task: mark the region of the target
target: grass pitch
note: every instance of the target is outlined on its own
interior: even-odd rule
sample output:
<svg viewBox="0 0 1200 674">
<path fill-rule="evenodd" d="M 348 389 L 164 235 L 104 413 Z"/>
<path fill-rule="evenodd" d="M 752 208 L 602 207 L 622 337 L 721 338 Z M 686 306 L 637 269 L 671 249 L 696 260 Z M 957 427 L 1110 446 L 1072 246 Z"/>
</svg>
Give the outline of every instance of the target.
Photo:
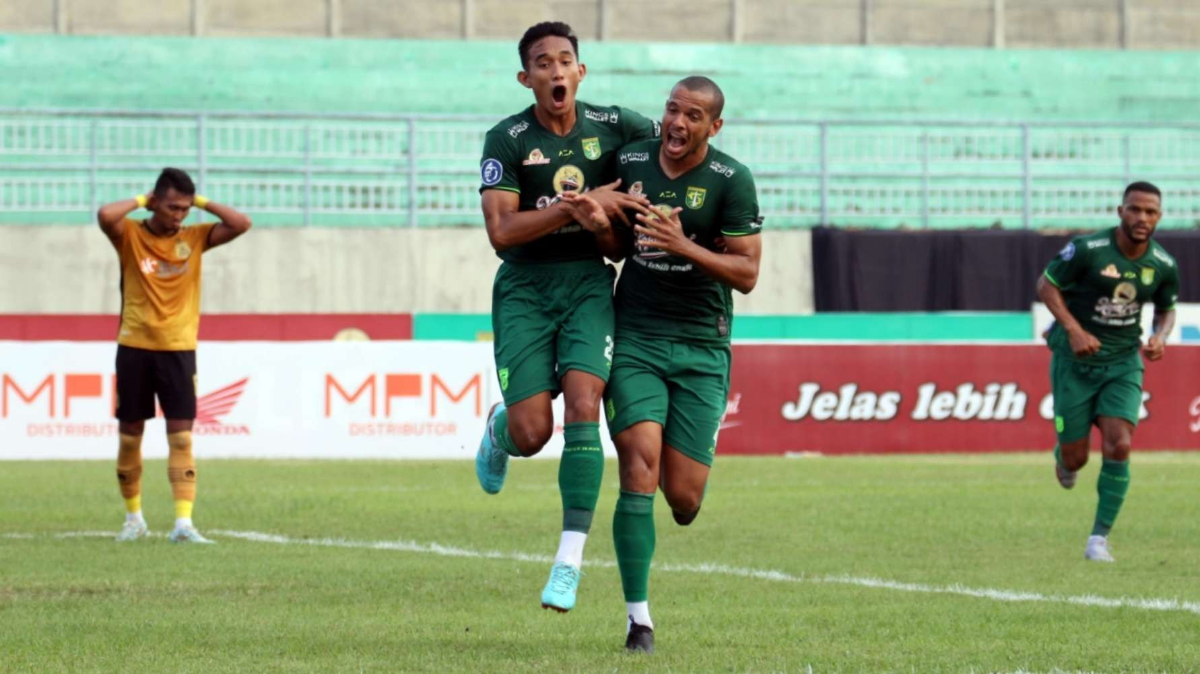
<svg viewBox="0 0 1200 674">
<path fill-rule="evenodd" d="M 611 516 L 617 492 L 615 463 L 609 461 L 576 610 L 565 616 L 540 609 L 539 597 L 557 541 L 560 512 L 555 461 L 515 461 L 499 497 L 481 493 L 469 462 L 204 461 L 202 445 L 196 523 L 218 546 L 189 548 L 166 542 L 173 514 L 164 462 L 149 462 L 143 479 L 145 510 L 155 538 L 121 546 L 111 541 L 124 515 L 110 462 L 0 462 L 0 672 L 234 672 L 787 671 L 1200 671 L 1200 455 L 1134 453 L 1131 492 L 1111 538 L 1116 565 L 1088 563 L 1081 557 L 1094 512 L 1097 455 L 1071 493 L 1057 487 L 1048 455 L 796 459 L 720 457 L 701 516 L 690 528 L 676 527 L 661 496 L 657 502 L 658 548 L 650 586 L 658 653 L 647 658 L 623 654 L 624 608 L 611 540 Z"/>
</svg>

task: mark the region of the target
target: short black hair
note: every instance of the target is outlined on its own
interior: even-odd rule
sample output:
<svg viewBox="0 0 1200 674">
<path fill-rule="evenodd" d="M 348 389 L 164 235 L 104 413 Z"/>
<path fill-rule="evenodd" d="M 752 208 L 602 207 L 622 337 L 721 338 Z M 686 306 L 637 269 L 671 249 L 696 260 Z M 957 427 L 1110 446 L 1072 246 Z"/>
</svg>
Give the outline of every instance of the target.
<svg viewBox="0 0 1200 674">
<path fill-rule="evenodd" d="M 169 189 L 173 189 L 182 194 L 190 196 L 196 194 L 196 188 L 191 178 L 184 170 L 168 167 L 163 169 L 155 184 L 154 191 L 155 196 L 164 197 Z"/>
<path fill-rule="evenodd" d="M 528 71 L 529 52 L 534 43 L 546 37 L 555 36 L 568 39 L 571 45 L 577 61 L 579 57 L 578 39 L 572 28 L 567 23 L 554 21 L 556 22 L 542 22 L 530 27 L 524 34 L 519 43 L 518 48 L 523 70 Z"/>
<path fill-rule="evenodd" d="M 1138 192 L 1152 194 L 1158 196 L 1161 203 L 1162 197 L 1160 189 L 1152 183 L 1141 181 L 1129 184 L 1126 188 L 1123 195 L 1123 201 L 1128 198 L 1130 192 Z"/>
<path fill-rule="evenodd" d="M 707 92 L 712 95 L 713 99 L 709 112 L 714 120 L 720 118 L 722 113 L 725 101 L 723 93 L 719 86 L 712 80 L 708 77 L 695 75 L 687 77 L 679 81 L 675 86 L 681 86 L 691 91 L 703 92 Z"/>
</svg>

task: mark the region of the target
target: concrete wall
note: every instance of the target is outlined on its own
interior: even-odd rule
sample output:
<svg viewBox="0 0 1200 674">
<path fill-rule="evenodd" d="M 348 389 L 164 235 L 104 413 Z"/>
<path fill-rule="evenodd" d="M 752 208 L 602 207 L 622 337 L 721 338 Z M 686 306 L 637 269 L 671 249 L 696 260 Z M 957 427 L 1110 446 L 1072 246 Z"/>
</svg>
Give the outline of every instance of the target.
<svg viewBox="0 0 1200 674">
<path fill-rule="evenodd" d="M 437 39 L 454 38 L 516 39 L 530 23 L 552 19 L 568 20 L 583 39 L 668 42 L 742 41 L 793 44 L 834 44 L 1024 46 L 1074 48 L 1186 49 L 1200 47 L 1200 6 L 1193 0 L 846 0 L 661 0 L 649 6 L 639 0 L 166 0 L 152 4 L 131 0 L 6 0 L 0 4 L 0 31 L 126 34 L 267 35 Z"/>
<path fill-rule="evenodd" d="M 492 278 L 499 264 L 481 229 L 431 229 L 259 228 L 238 240 L 205 255 L 202 311 L 212 313 L 486 313 L 490 311 Z M 1 226 L 0 231 L 0 313 L 117 313 L 119 309 L 119 269 L 115 252 L 97 228 L 70 226 Z M 768 233 L 759 286 L 750 296 L 737 295 L 736 311 L 747 314 L 796 314 L 813 312 L 810 235 L 806 230 Z"/>
</svg>

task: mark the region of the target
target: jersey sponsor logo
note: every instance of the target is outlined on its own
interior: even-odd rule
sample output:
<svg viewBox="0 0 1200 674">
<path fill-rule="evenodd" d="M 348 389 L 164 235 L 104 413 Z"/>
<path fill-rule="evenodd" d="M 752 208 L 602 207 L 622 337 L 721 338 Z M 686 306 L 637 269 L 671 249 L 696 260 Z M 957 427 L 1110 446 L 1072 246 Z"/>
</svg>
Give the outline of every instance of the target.
<svg viewBox="0 0 1200 674">
<path fill-rule="evenodd" d="M 736 172 L 736 170 L 730 167 L 713 160 L 710 164 L 709 168 L 715 172 L 728 178 L 733 176 Z"/>
<path fill-rule="evenodd" d="M 168 278 L 185 274 L 189 271 L 189 265 L 186 260 L 178 264 L 146 257 L 139 261 L 139 267 L 143 274 L 148 276 L 152 275 L 158 278 Z"/>
<path fill-rule="evenodd" d="M 1088 241 L 1086 245 L 1089 250 L 1109 246 L 1109 240 L 1105 239 L 1101 240 L 1096 240 Z"/>
<path fill-rule="evenodd" d="M 497 159 L 491 158 L 487 158 L 481 166 L 481 177 L 482 183 L 486 186 L 493 186 L 499 184 L 503 176 L 503 166 Z"/>
<path fill-rule="evenodd" d="M 185 259 L 191 256 L 192 249 L 185 241 L 179 240 L 176 241 L 174 250 L 176 257 Z"/>
<path fill-rule="evenodd" d="M 615 111 L 610 112 L 606 111 L 601 111 L 585 110 L 585 116 L 586 118 L 593 121 L 605 123 L 617 123 L 619 118 L 619 113 Z"/>
<path fill-rule="evenodd" d="M 1104 277 L 1121 279 L 1121 275 L 1114 264 L 1109 264 L 1108 266 L 1101 270 L 1100 275 Z"/>
<path fill-rule="evenodd" d="M 624 152 L 619 155 L 619 160 L 622 165 L 632 162 L 648 162 L 650 159 L 650 152 Z"/>
<path fill-rule="evenodd" d="M 1161 250 L 1154 248 L 1152 251 L 1155 257 L 1159 258 L 1161 260 L 1169 266 L 1174 267 L 1175 263 L 1168 254 Z"/>
<path fill-rule="evenodd" d="M 673 199 L 677 198 L 677 194 L 671 190 L 665 190 L 659 194 L 659 199 Z"/>
<path fill-rule="evenodd" d="M 628 188 L 628 193 L 635 196 L 643 194 L 643 183 L 640 181 L 636 181 Z"/>
<path fill-rule="evenodd" d="M 1154 281 L 1155 275 L 1155 269 L 1146 267 L 1141 269 L 1141 280 L 1144 285 L 1152 285 Z"/>
<path fill-rule="evenodd" d="M 687 207 L 694 210 L 700 209 L 704 204 L 706 196 L 706 189 L 697 187 L 688 186 L 685 194 L 685 198 L 684 202 Z"/>
<path fill-rule="evenodd" d="M 523 132 L 529 128 L 529 123 L 526 121 L 522 121 L 509 128 L 507 132 L 511 137 L 515 139 Z"/>
<path fill-rule="evenodd" d="M 584 138 L 582 141 L 582 145 L 584 156 L 590 160 L 594 160 L 599 159 L 602 153 L 600 142 L 598 137 L 594 137 L 592 138 Z"/>
<path fill-rule="evenodd" d="M 640 260 L 651 260 L 666 257 L 668 253 L 660 249 L 652 247 L 647 244 L 651 237 L 641 233 L 637 233 L 635 243 L 637 253 L 636 257 Z M 659 219 L 666 220 L 670 218 L 673 208 L 668 204 L 655 204 L 651 208 Z"/>
<path fill-rule="evenodd" d="M 661 123 L 657 120 L 653 122 L 653 138 L 660 138 L 662 134 L 661 133 Z"/>
<path fill-rule="evenodd" d="M 1123 273 L 1123 278 L 1128 279 L 1133 279 L 1137 278 L 1137 274 L 1131 271 L 1127 271 Z"/>
<path fill-rule="evenodd" d="M 581 192 L 585 184 L 585 179 L 582 170 L 575 166 L 568 164 L 560 168 L 553 177 L 553 184 L 557 195 L 570 191 Z"/>
<path fill-rule="evenodd" d="M 538 165 L 549 164 L 551 160 L 547 157 L 545 157 L 539 148 L 535 148 L 530 153 L 527 159 L 522 161 L 522 165 Z"/>
<path fill-rule="evenodd" d="M 1075 247 L 1074 243 L 1069 243 L 1060 251 L 1059 256 L 1063 261 L 1067 261 L 1071 260 L 1074 256 L 1075 252 Z"/>
<path fill-rule="evenodd" d="M 560 149 L 558 156 L 560 158 L 566 158 L 574 155 L 574 151 L 568 148 Z"/>
</svg>

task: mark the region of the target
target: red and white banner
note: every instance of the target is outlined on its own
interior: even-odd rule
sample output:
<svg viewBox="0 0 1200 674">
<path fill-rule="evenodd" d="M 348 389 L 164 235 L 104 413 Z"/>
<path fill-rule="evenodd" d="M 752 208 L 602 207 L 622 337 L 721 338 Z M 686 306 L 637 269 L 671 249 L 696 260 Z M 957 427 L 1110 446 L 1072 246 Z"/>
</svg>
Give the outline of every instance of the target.
<svg viewBox="0 0 1200 674">
<path fill-rule="evenodd" d="M 943 345 L 905 344 L 817 345 L 734 345 L 729 408 L 719 440 L 718 454 L 775 454 L 794 451 L 832 453 L 965 452 L 1047 450 L 1055 443 L 1049 376 L 1049 350 L 1043 345 Z M 1172 346 L 1162 362 L 1147 364 L 1141 421 L 1135 435 L 1135 449 L 1200 449 L 1200 346 Z"/>
<path fill-rule="evenodd" d="M 495 375 L 490 342 L 397 342 L 202 342 L 198 351 L 198 409 L 194 433 L 197 454 L 210 457 L 471 458 L 476 452 L 489 407 L 501 398 Z M 112 416 L 115 403 L 115 344 L 64 342 L 0 342 L 0 459 L 109 458 L 115 455 L 117 425 Z M 166 456 L 163 420 L 148 421 L 143 448 L 147 456 Z M 561 453 L 562 435 L 557 433 L 543 453 L 552 457 Z M 556 419 L 562 420 L 561 396 L 555 404 Z"/>
<path fill-rule="evenodd" d="M 717 454 L 779 454 L 798 450 L 828 453 L 967 452 L 1049 449 L 1054 443 L 1046 347 L 1034 345 L 800 344 L 736 344 L 730 393 Z M 472 458 L 489 408 L 500 399 L 489 342 L 399 342 L 202 342 L 197 357 L 199 370 L 196 451 L 201 457 Z M 101 343 L 0 341 L 0 459 L 113 458 L 116 446 L 114 378 L 115 345 Z M 1141 423 L 1135 436 L 1136 449 L 1200 449 L 1200 346 L 1171 346 L 1163 362 L 1148 365 Z M 162 420 L 148 422 L 144 450 L 150 457 L 166 455 Z M 558 456 L 563 442 L 558 432 L 542 455 Z M 562 424 L 561 396 L 555 403 L 555 419 Z M 601 423 L 606 452 L 614 453 Z"/>
</svg>

